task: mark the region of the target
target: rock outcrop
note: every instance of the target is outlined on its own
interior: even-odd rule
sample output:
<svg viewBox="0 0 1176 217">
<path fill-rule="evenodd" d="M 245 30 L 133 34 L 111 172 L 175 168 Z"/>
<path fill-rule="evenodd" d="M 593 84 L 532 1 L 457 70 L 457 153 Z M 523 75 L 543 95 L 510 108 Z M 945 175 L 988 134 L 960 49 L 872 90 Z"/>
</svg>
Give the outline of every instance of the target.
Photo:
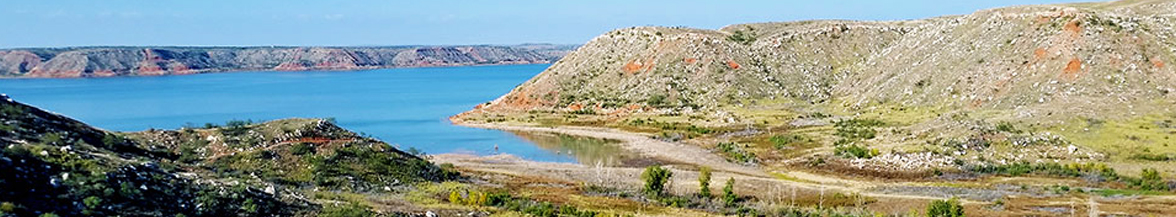
<svg viewBox="0 0 1176 217">
<path fill-rule="evenodd" d="M 1025 117 L 1038 117 L 1051 114 L 1096 115 L 1100 112 L 1173 99 L 1171 92 L 1176 91 L 1176 71 L 1166 63 L 1176 61 L 1175 1 L 1121 1 L 1103 3 L 1027 6 L 982 10 L 973 14 L 904 21 L 812 21 L 731 25 L 718 30 L 657 27 L 636 27 L 615 30 L 595 38 L 542 73 L 481 109 L 504 111 L 537 110 L 578 110 L 582 108 L 599 108 L 597 112 L 611 113 L 632 108 L 715 109 L 758 99 L 813 104 L 829 102 L 853 109 L 881 106 L 943 106 L 968 109 L 1015 109 Z"/>
<path fill-rule="evenodd" d="M 457 66 L 473 65 L 550 63 L 557 60 L 576 46 L 566 45 L 526 44 L 514 46 L 408 46 L 386 47 L 99 47 L 14 49 L 0 50 L 0 77 L 35 77 L 56 78 L 171 75 L 250 70 L 270 70 L 289 71 L 312 70 L 345 70 L 406 67 Z"/>
</svg>

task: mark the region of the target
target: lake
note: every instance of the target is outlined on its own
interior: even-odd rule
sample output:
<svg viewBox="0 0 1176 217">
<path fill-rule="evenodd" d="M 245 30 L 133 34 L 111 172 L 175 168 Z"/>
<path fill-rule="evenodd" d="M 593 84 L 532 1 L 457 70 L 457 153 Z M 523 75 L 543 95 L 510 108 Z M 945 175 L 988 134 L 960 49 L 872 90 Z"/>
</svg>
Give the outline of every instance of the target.
<svg viewBox="0 0 1176 217">
<path fill-rule="evenodd" d="M 493 147 L 498 144 L 500 151 L 531 160 L 557 162 L 619 162 L 620 148 L 602 140 L 580 138 L 572 139 L 549 135 L 532 135 L 451 125 L 447 118 L 499 97 L 545 69 L 550 64 L 384 69 L 355 71 L 252 72 L 217 73 L 181 76 L 98 78 L 88 79 L 0 79 L 0 93 L 6 93 L 18 101 L 72 117 L 101 128 L 120 131 L 139 131 L 149 129 L 175 129 L 185 125 L 201 126 L 205 123 L 222 124 L 229 120 L 249 120 L 260 121 L 294 117 L 334 118 L 339 125 L 353 131 L 365 133 L 402 149 L 414 148 L 429 153 L 461 153 L 483 155 L 496 154 Z"/>
</svg>

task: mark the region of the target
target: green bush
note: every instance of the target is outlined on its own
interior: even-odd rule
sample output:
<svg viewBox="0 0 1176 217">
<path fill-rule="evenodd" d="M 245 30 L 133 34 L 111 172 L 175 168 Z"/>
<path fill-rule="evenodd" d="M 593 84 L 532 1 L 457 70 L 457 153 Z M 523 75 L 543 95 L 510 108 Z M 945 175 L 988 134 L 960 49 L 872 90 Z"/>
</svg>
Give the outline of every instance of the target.
<svg viewBox="0 0 1176 217">
<path fill-rule="evenodd" d="M 846 157 L 861 158 L 871 158 L 879 155 L 879 151 L 876 149 L 869 149 L 861 146 L 855 145 L 843 145 L 835 148 L 835 154 Z"/>
<path fill-rule="evenodd" d="M 313 145 L 308 143 L 296 143 L 298 144 L 294 144 L 291 148 L 291 153 L 295 155 L 300 155 L 311 154 L 315 153 L 315 150 Z"/>
<path fill-rule="evenodd" d="M 744 31 L 740 30 L 736 30 L 733 34 L 727 37 L 728 40 L 742 44 L 747 45 L 748 45 L 755 41 L 756 39 L 753 35 L 745 33 Z"/>
<path fill-rule="evenodd" d="M 670 170 L 657 166 L 648 166 L 641 175 L 641 177 L 645 184 L 643 188 L 643 192 L 651 196 L 658 197 L 664 195 L 666 191 L 666 187 L 665 184 L 674 176 Z"/>
<path fill-rule="evenodd" d="M 699 195 L 704 198 L 708 198 L 711 197 L 711 192 L 709 186 L 711 178 L 711 169 L 708 167 L 701 167 L 700 172 L 699 178 L 700 188 Z"/>
<path fill-rule="evenodd" d="M 653 95 L 652 95 L 647 99 L 646 104 L 650 106 L 656 107 L 660 107 L 665 106 L 666 101 L 665 103 L 666 95 L 657 94 Z"/>
<path fill-rule="evenodd" d="M 999 131 L 1011 133 L 1016 134 L 1022 133 L 1022 131 L 1015 128 L 1011 123 L 1005 122 L 1001 122 L 996 125 L 996 130 Z"/>
<path fill-rule="evenodd" d="M 801 135 L 775 135 L 771 137 L 770 136 L 769 140 L 775 148 L 779 149 L 783 149 L 794 145 L 798 143 L 808 142 L 812 140 L 810 140 Z"/>
<path fill-rule="evenodd" d="M 1169 190 L 1169 186 L 1164 181 L 1157 170 L 1152 168 L 1144 168 L 1141 174 L 1141 177 L 1138 182 L 1131 183 L 1141 190 L 1148 190 L 1165 191 Z"/>
<path fill-rule="evenodd" d="M 571 114 L 584 115 L 593 115 L 597 114 L 595 110 L 590 108 L 583 108 L 583 109 L 572 111 Z"/>
<path fill-rule="evenodd" d="M 350 204 L 327 206 L 323 208 L 323 210 L 316 216 L 323 217 L 355 217 L 372 216 L 376 216 L 376 213 L 372 212 L 369 208 L 363 205 L 356 203 L 348 203 Z"/>
<path fill-rule="evenodd" d="M 870 119 L 858 119 L 851 119 L 838 121 L 834 124 L 837 130 L 835 134 L 845 140 L 853 141 L 867 139 L 873 139 L 876 135 L 876 131 L 872 128 L 885 125 L 881 121 Z"/>
<path fill-rule="evenodd" d="M 717 148 L 723 152 L 733 160 L 736 162 L 747 163 L 754 163 L 756 160 L 756 155 L 741 148 L 739 144 L 727 142 L 717 144 Z"/>
<path fill-rule="evenodd" d="M 952 198 L 947 200 L 939 200 L 933 201 L 928 205 L 927 210 L 927 215 L 930 217 L 961 217 L 965 216 L 964 211 L 962 206 L 956 198 Z"/>
<path fill-rule="evenodd" d="M 725 186 L 723 190 L 724 193 L 723 198 L 724 204 L 729 207 L 734 207 L 738 199 L 738 196 L 733 192 L 734 190 L 734 185 L 735 181 L 733 177 L 728 179 Z"/>
</svg>

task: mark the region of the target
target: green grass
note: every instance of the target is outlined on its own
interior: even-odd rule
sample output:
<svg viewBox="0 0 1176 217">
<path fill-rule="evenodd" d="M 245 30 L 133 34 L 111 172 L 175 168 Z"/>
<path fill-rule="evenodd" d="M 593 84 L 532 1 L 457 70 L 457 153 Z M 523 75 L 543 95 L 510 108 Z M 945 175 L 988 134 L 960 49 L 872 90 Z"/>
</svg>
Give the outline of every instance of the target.
<svg viewBox="0 0 1176 217">
<path fill-rule="evenodd" d="M 1098 189 L 1090 190 L 1089 192 L 1105 197 L 1114 196 L 1129 196 L 1146 195 L 1150 196 L 1161 195 L 1172 195 L 1172 192 L 1164 191 L 1149 190 L 1127 189 L 1111 189 Z"/>
<path fill-rule="evenodd" d="M 1110 120 L 1078 119 L 1070 121 L 1063 125 L 1054 127 L 1047 131 L 1059 134 L 1070 140 L 1074 144 L 1091 148 L 1101 153 L 1107 154 L 1114 160 L 1128 160 L 1142 154 L 1159 156 L 1176 155 L 1176 118 L 1172 115 L 1161 115 L 1156 114 L 1137 117 L 1125 120 Z"/>
</svg>

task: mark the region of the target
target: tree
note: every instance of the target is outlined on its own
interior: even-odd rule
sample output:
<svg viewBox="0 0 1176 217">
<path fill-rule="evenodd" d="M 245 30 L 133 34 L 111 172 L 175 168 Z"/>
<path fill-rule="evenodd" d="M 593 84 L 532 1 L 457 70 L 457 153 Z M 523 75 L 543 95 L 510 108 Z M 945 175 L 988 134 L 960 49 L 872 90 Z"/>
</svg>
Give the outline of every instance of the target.
<svg viewBox="0 0 1176 217">
<path fill-rule="evenodd" d="M 733 193 L 735 180 L 731 176 L 727 181 L 725 186 L 723 190 L 724 193 L 723 198 L 724 201 L 727 206 L 734 206 L 738 198 L 738 197 L 734 192 Z"/>
<path fill-rule="evenodd" d="M 669 181 L 673 174 L 670 170 L 663 168 L 659 166 L 648 166 L 645 170 L 641 175 L 642 179 L 645 183 L 643 190 L 643 192 L 652 196 L 660 196 L 664 194 L 666 189 L 665 188 L 666 183 Z"/>
<path fill-rule="evenodd" d="M 1142 170 L 1140 184 L 1141 189 L 1146 190 L 1168 190 L 1167 184 L 1165 183 L 1157 170 L 1152 168 L 1146 168 Z"/>
<path fill-rule="evenodd" d="M 964 211 L 962 206 L 956 198 L 952 198 L 947 200 L 939 200 L 933 201 L 928 205 L 927 212 L 928 217 L 961 217 L 965 216 Z"/>
<path fill-rule="evenodd" d="M 700 173 L 699 180 L 700 186 L 700 190 L 699 195 L 705 198 L 711 197 L 711 192 L 709 188 L 711 177 L 711 169 L 708 167 L 702 167 Z"/>
</svg>

